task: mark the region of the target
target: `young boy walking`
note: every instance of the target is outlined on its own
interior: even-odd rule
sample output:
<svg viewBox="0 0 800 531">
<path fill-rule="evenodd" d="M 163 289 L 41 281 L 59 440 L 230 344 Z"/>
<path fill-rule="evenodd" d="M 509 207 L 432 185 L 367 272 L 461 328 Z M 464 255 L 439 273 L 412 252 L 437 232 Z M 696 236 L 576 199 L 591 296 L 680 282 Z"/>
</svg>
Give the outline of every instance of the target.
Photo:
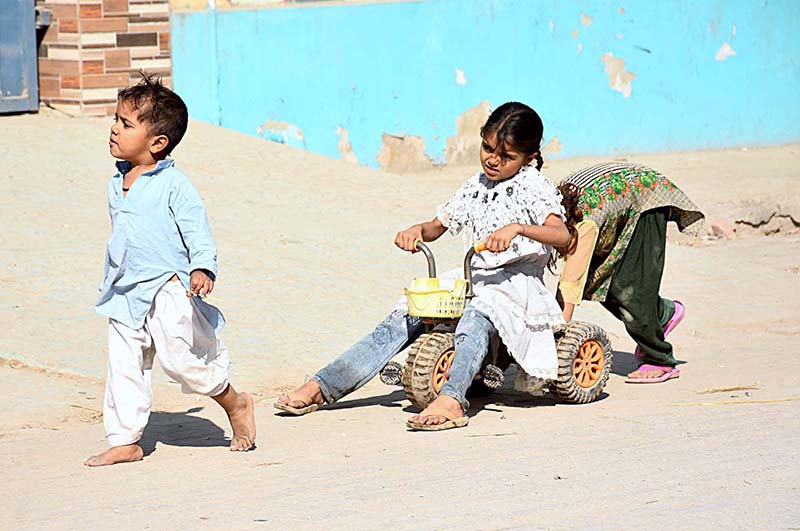
<svg viewBox="0 0 800 531">
<path fill-rule="evenodd" d="M 168 156 L 181 140 L 187 128 L 188 112 L 181 98 L 155 78 L 145 75 L 138 85 L 120 91 L 109 140 L 110 154 L 117 159 L 118 172 L 111 180 L 108 191 L 112 233 L 107 246 L 104 277 L 95 311 L 109 318 L 109 363 L 103 413 L 107 437 L 111 448 L 86 460 L 85 464 L 92 467 L 142 460 L 143 454 L 139 441 L 149 418 L 151 406 L 151 373 L 155 354 L 166 373 L 182 386 L 183 392 L 210 396 L 225 409 L 233 430 L 230 450 L 247 451 L 254 448 L 256 432 L 253 401 L 248 393 L 235 391 L 228 381 L 229 358 L 227 348 L 218 336 L 225 322 L 221 311 L 201 300 L 213 290 L 217 270 L 216 249 L 201 198 L 185 174 L 178 170 Z"/>
</svg>

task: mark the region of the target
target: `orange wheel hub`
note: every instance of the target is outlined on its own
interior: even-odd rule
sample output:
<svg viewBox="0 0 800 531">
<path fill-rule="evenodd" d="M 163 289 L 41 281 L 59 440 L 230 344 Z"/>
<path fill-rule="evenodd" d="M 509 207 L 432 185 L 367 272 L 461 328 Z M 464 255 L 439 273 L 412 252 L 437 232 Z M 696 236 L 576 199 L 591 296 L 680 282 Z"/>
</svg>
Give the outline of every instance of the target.
<svg viewBox="0 0 800 531">
<path fill-rule="evenodd" d="M 448 373 L 453 361 L 455 354 L 454 348 L 443 353 L 439 358 L 433 371 L 432 378 L 432 383 L 434 391 L 438 393 L 448 379 Z"/>
<path fill-rule="evenodd" d="M 604 364 L 604 355 L 602 347 L 597 341 L 591 340 L 583 343 L 580 347 L 574 359 L 573 366 L 573 375 L 578 385 L 584 388 L 590 388 L 596 384 L 603 374 Z"/>
</svg>

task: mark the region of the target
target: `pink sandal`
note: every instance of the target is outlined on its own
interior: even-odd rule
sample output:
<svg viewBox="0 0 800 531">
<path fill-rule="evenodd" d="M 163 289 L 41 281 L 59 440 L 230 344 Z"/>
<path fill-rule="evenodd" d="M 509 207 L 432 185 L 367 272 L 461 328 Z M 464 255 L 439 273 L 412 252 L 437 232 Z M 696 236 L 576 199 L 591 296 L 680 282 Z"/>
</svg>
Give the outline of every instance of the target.
<svg viewBox="0 0 800 531">
<path fill-rule="evenodd" d="M 675 367 L 651 365 L 644 364 L 637 369 L 644 372 L 660 370 L 665 372 L 661 376 L 648 378 L 633 378 L 629 377 L 624 381 L 627 383 L 643 384 L 658 383 L 664 382 L 671 379 L 678 378 L 680 374 L 680 370 Z"/>
<path fill-rule="evenodd" d="M 670 332 L 676 328 L 685 317 L 686 313 L 686 308 L 680 301 L 674 300 L 675 308 L 674 312 L 664 329 L 664 338 L 666 338 Z M 634 356 L 637 361 L 642 361 L 643 354 L 640 347 L 638 345 L 634 352 Z"/>
</svg>

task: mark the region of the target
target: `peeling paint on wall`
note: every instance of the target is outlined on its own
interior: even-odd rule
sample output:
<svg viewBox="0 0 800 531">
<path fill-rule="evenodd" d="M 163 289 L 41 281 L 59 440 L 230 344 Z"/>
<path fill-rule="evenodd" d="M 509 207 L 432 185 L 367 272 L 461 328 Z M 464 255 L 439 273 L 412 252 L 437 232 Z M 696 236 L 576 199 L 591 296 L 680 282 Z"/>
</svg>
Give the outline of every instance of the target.
<svg viewBox="0 0 800 531">
<path fill-rule="evenodd" d="M 614 58 L 612 52 L 607 52 L 602 56 L 602 60 L 605 65 L 605 71 L 608 76 L 609 84 L 612 89 L 622 93 L 625 98 L 629 97 L 631 93 L 631 82 L 637 77 L 636 74 L 626 71 L 624 66 L 625 60 L 621 58 Z"/>
<path fill-rule="evenodd" d="M 256 129 L 257 135 L 267 140 L 283 144 L 292 145 L 292 146 L 306 148 L 305 136 L 300 128 L 291 123 L 271 120 L 267 120 Z"/>
<path fill-rule="evenodd" d="M 544 146 L 541 151 L 543 157 L 550 156 L 557 156 L 563 149 L 563 145 L 558 137 L 554 136 Z"/>
<path fill-rule="evenodd" d="M 481 142 L 480 129 L 489 117 L 491 111 L 489 102 L 483 102 L 456 117 L 456 133 L 446 139 L 445 164 L 459 164 L 472 163 L 476 161 Z"/>
<path fill-rule="evenodd" d="M 733 56 L 737 55 L 735 51 L 726 41 L 720 48 L 717 53 L 715 57 L 716 61 L 723 61 L 727 59 L 727 57 Z"/>
<path fill-rule="evenodd" d="M 455 79 L 457 84 L 461 85 L 465 85 L 467 84 L 467 80 L 465 74 L 462 70 L 457 68 L 455 71 L 456 75 Z"/>
<path fill-rule="evenodd" d="M 593 20 L 593 18 L 584 14 L 585 13 L 581 13 L 581 22 L 584 28 L 585 28 L 589 27 Z"/>
<path fill-rule="evenodd" d="M 382 142 L 380 151 L 377 156 L 377 160 L 383 170 L 400 173 L 415 170 L 431 169 L 433 162 L 425 153 L 425 140 L 419 136 L 390 134 L 384 132 L 382 136 Z"/>
<path fill-rule="evenodd" d="M 709 23 L 709 28 L 715 38 L 718 36 L 718 32 L 719 30 L 717 22 L 714 20 L 710 20 Z"/>
<path fill-rule="evenodd" d="M 343 161 L 354 164 L 358 164 L 358 161 L 352 147 L 349 137 L 349 133 L 347 129 L 337 126 L 336 133 L 339 137 L 337 148 Z"/>
<path fill-rule="evenodd" d="M 384 132 L 420 136 L 425 144 L 411 150 L 416 162 L 435 165 L 464 160 L 476 164 L 474 143 L 481 120 L 457 134 L 457 117 L 485 99 L 497 104 L 510 99 L 529 100 L 544 113 L 549 138 L 565 136 L 559 158 L 607 152 L 629 153 L 797 142 L 800 129 L 796 94 L 800 93 L 796 28 L 798 0 L 772 0 L 768 2 L 635 2 L 629 10 L 620 0 L 593 2 L 550 2 L 546 13 L 530 8 L 529 2 L 330 0 L 320 9 L 282 0 L 280 9 L 247 10 L 219 8 L 235 0 L 217 0 L 218 12 L 173 10 L 171 22 L 175 86 L 191 109 L 193 117 L 296 146 L 338 159 L 357 158 L 359 164 L 377 167 Z M 364 49 L 362 28 L 387 29 L 380 49 Z M 500 54 L 484 44 L 501 33 L 510 53 Z M 597 135 L 584 124 L 603 120 L 606 134 Z M 714 39 L 708 23 L 716 20 L 719 36 Z M 714 59 L 725 41 L 720 60 L 731 61 L 723 65 Z M 498 72 L 514 72 L 499 84 Z M 627 116 L 635 119 L 608 121 L 609 116 Z M 407 138 L 395 148 L 407 147 L 414 142 Z M 389 154 L 383 153 L 384 165 L 393 164 Z M 586 28 L 581 13 L 593 19 Z M 768 65 L 773 75 L 758 75 Z M 731 119 L 745 126 L 730 129 Z M 313 32 L 297 32 L 302 27 L 315 27 Z M 752 99 L 760 105 L 736 105 Z M 459 69 L 467 85 L 459 85 Z M 631 95 L 635 78 L 637 97 Z M 560 82 L 543 82 L 543 76 Z"/>
</svg>

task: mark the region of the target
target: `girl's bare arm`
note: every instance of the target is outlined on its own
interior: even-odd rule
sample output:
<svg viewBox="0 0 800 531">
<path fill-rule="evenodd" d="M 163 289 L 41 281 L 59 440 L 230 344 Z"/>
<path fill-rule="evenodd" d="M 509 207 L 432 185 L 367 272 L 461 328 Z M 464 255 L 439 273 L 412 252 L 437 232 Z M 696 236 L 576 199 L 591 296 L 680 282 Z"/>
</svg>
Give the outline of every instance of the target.
<svg viewBox="0 0 800 531">
<path fill-rule="evenodd" d="M 542 225 L 530 225 L 519 223 L 513 223 L 505 226 L 495 232 L 487 238 L 486 243 L 487 249 L 494 252 L 501 252 L 506 250 L 510 246 L 510 242 L 515 236 L 520 235 L 538 241 L 543 244 L 558 247 L 564 247 L 569 243 L 570 235 L 566 226 L 559 216 L 554 214 L 550 214 Z"/>
<path fill-rule="evenodd" d="M 421 240 L 425 242 L 433 241 L 439 238 L 447 230 L 438 218 L 435 218 L 430 221 L 416 224 L 403 231 L 398 232 L 395 239 L 395 245 L 404 250 L 412 252 L 417 252 L 415 245 L 416 241 Z"/>
<path fill-rule="evenodd" d="M 566 226 L 560 217 L 554 214 L 550 214 L 542 225 L 535 225 L 517 224 L 520 228 L 519 234 L 523 236 L 537 241 L 543 244 L 560 248 L 566 246 L 570 240 L 570 234 Z"/>
</svg>

